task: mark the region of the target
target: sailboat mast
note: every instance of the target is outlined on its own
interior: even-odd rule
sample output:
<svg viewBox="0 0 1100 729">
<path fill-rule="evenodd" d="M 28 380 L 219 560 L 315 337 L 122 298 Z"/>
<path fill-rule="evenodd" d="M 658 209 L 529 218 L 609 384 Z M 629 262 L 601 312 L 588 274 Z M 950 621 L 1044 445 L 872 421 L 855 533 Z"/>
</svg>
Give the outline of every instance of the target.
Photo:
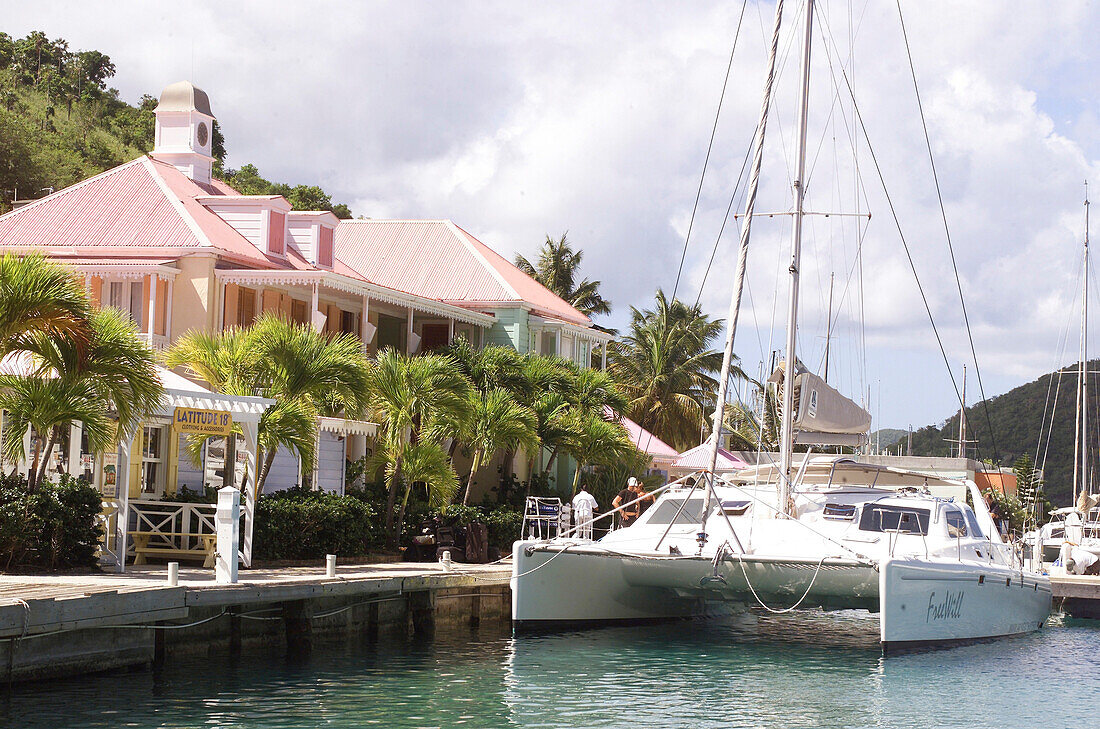
<svg viewBox="0 0 1100 729">
<path fill-rule="evenodd" d="M 966 364 L 963 364 L 963 371 L 961 399 L 959 431 L 959 457 L 965 459 L 966 457 L 966 416 L 965 412 L 966 400 Z"/>
<path fill-rule="evenodd" d="M 805 161 L 808 120 L 812 27 L 814 0 L 806 0 L 801 75 L 801 91 L 799 103 L 799 129 L 797 143 L 797 159 L 796 174 L 793 184 L 795 209 L 793 217 L 791 263 L 789 267 L 790 281 L 786 351 L 784 366 L 780 472 L 778 481 L 779 505 L 783 513 L 788 513 L 791 487 L 790 481 L 793 457 L 794 381 L 796 366 L 797 319 L 800 270 L 800 255 L 803 217 Z"/>
<path fill-rule="evenodd" d="M 1080 337 L 1079 375 L 1077 392 L 1073 471 L 1073 486 L 1075 493 L 1075 499 L 1087 492 L 1087 447 L 1087 345 L 1086 341 L 1088 298 L 1088 243 L 1089 213 L 1088 184 L 1086 180 L 1085 187 L 1085 225 L 1083 255 L 1082 315 Z"/>
<path fill-rule="evenodd" d="M 740 239 L 735 285 L 731 298 L 727 322 L 726 340 L 718 383 L 718 389 L 713 418 L 712 440 L 710 446 L 708 474 L 713 488 L 713 476 L 716 466 L 730 372 L 732 365 L 732 356 L 747 265 L 747 255 L 761 168 L 766 128 L 774 82 L 784 0 L 778 0 L 775 12 L 774 26 L 760 115 L 754 142 L 753 160 Z M 703 520 L 703 532 L 705 533 L 706 518 L 711 509 L 712 488 L 705 491 L 705 504 Z"/>
<path fill-rule="evenodd" d="M 1081 364 L 1081 395 L 1082 399 L 1081 406 L 1081 489 L 1083 493 L 1091 492 L 1089 485 L 1088 430 L 1088 373 L 1087 336 L 1088 287 L 1089 265 L 1088 249 L 1089 243 L 1089 204 L 1086 181 L 1085 219 L 1084 248 L 1083 301 L 1083 318 L 1081 340 L 1082 359 Z"/>
<path fill-rule="evenodd" d="M 830 286 L 827 312 L 828 316 L 824 357 L 824 370 L 823 377 L 826 384 L 828 384 L 829 362 L 832 323 L 833 319 L 832 314 L 834 279 L 835 273 L 830 272 Z"/>
</svg>

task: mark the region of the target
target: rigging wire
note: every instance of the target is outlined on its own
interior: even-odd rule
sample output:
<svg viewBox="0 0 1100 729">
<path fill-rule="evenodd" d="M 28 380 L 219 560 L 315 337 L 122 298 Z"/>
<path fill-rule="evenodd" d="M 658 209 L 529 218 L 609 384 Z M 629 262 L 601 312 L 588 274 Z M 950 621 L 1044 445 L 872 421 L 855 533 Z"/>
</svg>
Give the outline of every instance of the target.
<svg viewBox="0 0 1100 729">
<path fill-rule="evenodd" d="M 675 301 L 695 219 L 710 158 L 722 109 L 743 20 L 748 0 L 744 0 L 739 18 L 723 84 L 714 120 L 706 154 L 688 227 L 673 289 L 672 301 Z"/>
<path fill-rule="evenodd" d="M 953 270 L 966 329 L 985 416 L 989 430 L 994 457 L 999 459 L 1000 454 L 989 410 L 988 399 L 985 392 L 973 336 L 970 324 L 946 213 L 929 134 L 920 94 L 900 0 L 896 0 L 896 4 L 910 70 L 929 160 L 944 228 L 947 245 Z"/>
<path fill-rule="evenodd" d="M 962 403 L 963 399 L 941 336 L 939 331 L 926 293 L 920 280 L 914 260 L 892 197 L 889 192 L 883 173 L 846 72 L 842 67 L 840 71 L 848 90 L 859 127 L 865 141 L 880 184 L 910 267 L 927 315 L 958 401 Z M 976 449 L 979 455 L 981 450 Z"/>
</svg>

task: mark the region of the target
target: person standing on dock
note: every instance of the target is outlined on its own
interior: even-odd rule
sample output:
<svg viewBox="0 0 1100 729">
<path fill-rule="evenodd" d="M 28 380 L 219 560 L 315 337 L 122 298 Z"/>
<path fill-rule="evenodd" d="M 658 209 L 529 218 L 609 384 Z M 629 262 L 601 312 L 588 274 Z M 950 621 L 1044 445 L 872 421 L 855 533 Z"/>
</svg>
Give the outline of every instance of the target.
<svg viewBox="0 0 1100 729">
<path fill-rule="evenodd" d="M 571 501 L 576 536 L 581 539 L 588 540 L 593 539 L 593 515 L 598 506 L 596 499 L 582 486 L 580 490 Z"/>
</svg>

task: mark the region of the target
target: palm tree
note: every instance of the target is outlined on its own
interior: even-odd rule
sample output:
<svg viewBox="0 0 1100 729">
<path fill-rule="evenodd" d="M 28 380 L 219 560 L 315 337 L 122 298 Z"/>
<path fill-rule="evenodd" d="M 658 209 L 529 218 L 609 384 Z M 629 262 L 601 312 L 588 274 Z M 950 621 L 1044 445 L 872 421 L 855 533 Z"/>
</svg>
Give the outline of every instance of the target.
<svg viewBox="0 0 1100 729">
<path fill-rule="evenodd" d="M 584 279 L 577 283 L 583 251 L 574 251 L 564 232 L 557 242 L 548 235 L 539 253 L 536 264 L 532 264 L 528 259 L 517 253 L 514 265 L 583 313 L 590 316 L 594 314 L 610 314 L 611 303 L 602 297 L 598 290 L 601 282 Z"/>
<path fill-rule="evenodd" d="M 455 425 L 464 419 L 469 408 L 471 384 L 459 370 L 455 360 L 448 355 L 432 354 L 409 358 L 388 348 L 381 352 L 369 368 L 366 390 L 369 411 L 382 426 L 382 452 L 387 454 L 387 498 L 385 524 L 386 540 L 391 547 L 396 546 L 401 530 L 400 515 L 395 512 L 397 492 L 403 477 L 403 465 L 406 452 L 401 446 L 407 443 L 417 444 L 422 437 L 437 443 L 455 432 Z"/>
<path fill-rule="evenodd" d="M 722 320 L 712 320 L 696 305 L 690 307 L 678 300 L 669 301 L 662 290 L 657 290 L 654 309 L 633 309 L 630 333 L 612 347 L 609 371 L 628 401 L 624 414 L 678 449 L 683 450 L 696 444 L 699 425 L 705 414 L 705 402 L 714 400 L 718 384 L 713 375 L 720 369 L 722 354 L 711 348 L 711 343 L 722 330 Z M 735 364 L 732 371 L 736 376 L 745 376 Z"/>
<path fill-rule="evenodd" d="M 44 477 L 48 460 L 62 429 L 80 421 L 94 451 L 106 450 L 133 432 L 159 406 L 164 390 L 155 366 L 155 356 L 150 348 L 138 338 L 135 326 L 124 313 L 108 308 L 91 313 L 86 321 L 87 339 L 82 341 L 38 331 L 14 337 L 12 346 L 24 353 L 31 372 L 4 376 L 0 386 L 0 408 L 6 410 L 12 432 L 19 433 L 32 426 L 36 436 L 28 487 L 33 490 Z M 18 460 L 24 458 L 22 438 L 9 438 L 5 446 L 9 459 Z M 112 422 L 111 411 L 116 414 L 117 426 Z"/>
<path fill-rule="evenodd" d="M 576 494 L 581 472 L 586 465 L 611 465 L 634 456 L 637 452 L 624 427 L 619 423 L 607 420 L 596 414 L 577 414 L 571 418 L 571 427 L 573 434 L 566 447 L 568 452 L 578 461 L 571 492 Z"/>
<path fill-rule="evenodd" d="M 458 480 L 448 453 L 436 443 L 426 440 L 415 444 L 400 442 L 383 441 L 382 446 L 368 462 L 366 467 L 369 472 L 382 469 L 387 480 L 403 479 L 406 486 L 395 522 L 398 535 L 403 527 L 405 512 L 414 484 L 422 483 L 426 487 L 429 504 L 434 507 L 444 506 L 452 501 L 458 491 Z"/>
<path fill-rule="evenodd" d="M 463 502 L 468 504 L 475 477 L 486 461 L 500 450 L 521 447 L 533 453 L 538 447 L 536 432 L 536 417 L 531 409 L 515 401 L 513 394 L 506 390 L 497 388 L 483 395 L 479 393 L 473 394 L 467 416 L 460 431 L 460 436 L 473 450 L 473 458 Z"/>
<path fill-rule="evenodd" d="M 83 288 L 72 271 L 38 254 L 32 254 L 20 257 L 10 253 L 0 254 L 0 356 L 13 350 L 14 340 L 25 334 L 37 332 L 84 342 L 88 334 L 88 319 L 91 308 Z"/>
<path fill-rule="evenodd" d="M 258 427 L 260 467 L 253 484 L 255 497 L 260 494 L 278 450 L 281 446 L 297 453 L 305 470 L 312 468 L 319 416 L 340 414 L 355 418 L 365 412 L 369 364 L 356 337 L 348 334 L 325 336 L 308 325 L 292 323 L 275 314 L 265 314 L 248 329 L 233 328 L 217 333 L 189 332 L 179 339 L 166 357 L 169 367 L 182 367 L 217 391 L 233 395 L 260 395 L 277 401 L 261 417 Z"/>
<path fill-rule="evenodd" d="M 780 420 L 778 402 L 774 388 L 763 386 L 754 381 L 750 381 L 755 388 L 757 395 L 763 401 L 763 421 L 761 422 L 760 414 L 752 409 L 748 404 L 740 402 L 727 404 L 724 413 L 723 430 L 730 435 L 731 444 L 735 450 L 760 451 L 778 450 Z"/>
</svg>

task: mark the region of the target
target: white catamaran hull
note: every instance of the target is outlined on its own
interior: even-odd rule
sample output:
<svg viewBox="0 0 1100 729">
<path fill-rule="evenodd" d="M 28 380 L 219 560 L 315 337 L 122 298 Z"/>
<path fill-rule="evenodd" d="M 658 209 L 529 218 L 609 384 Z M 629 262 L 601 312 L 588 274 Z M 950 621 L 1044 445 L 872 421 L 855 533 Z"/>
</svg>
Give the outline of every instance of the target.
<svg viewBox="0 0 1100 729">
<path fill-rule="evenodd" d="M 980 565 L 948 561 L 888 558 L 882 561 L 879 572 L 881 641 L 885 647 L 981 639 L 1022 634 L 1039 629 L 1050 614 L 1052 594 L 1049 579 L 1044 576 L 994 564 Z"/>
<path fill-rule="evenodd" d="M 985 639 L 1025 633 L 1040 628 L 1050 611 L 1051 591 L 1047 578 L 998 565 L 930 559 L 884 559 L 879 565 L 838 558 L 815 560 L 728 555 L 716 565 L 709 558 L 649 556 L 618 553 L 593 545 L 525 541 L 514 544 L 512 590 L 514 624 L 517 630 L 691 617 L 714 612 L 718 604 L 741 609 L 762 604 L 774 610 L 820 607 L 829 609 L 860 608 L 880 612 L 880 639 L 885 647 Z"/>
</svg>

